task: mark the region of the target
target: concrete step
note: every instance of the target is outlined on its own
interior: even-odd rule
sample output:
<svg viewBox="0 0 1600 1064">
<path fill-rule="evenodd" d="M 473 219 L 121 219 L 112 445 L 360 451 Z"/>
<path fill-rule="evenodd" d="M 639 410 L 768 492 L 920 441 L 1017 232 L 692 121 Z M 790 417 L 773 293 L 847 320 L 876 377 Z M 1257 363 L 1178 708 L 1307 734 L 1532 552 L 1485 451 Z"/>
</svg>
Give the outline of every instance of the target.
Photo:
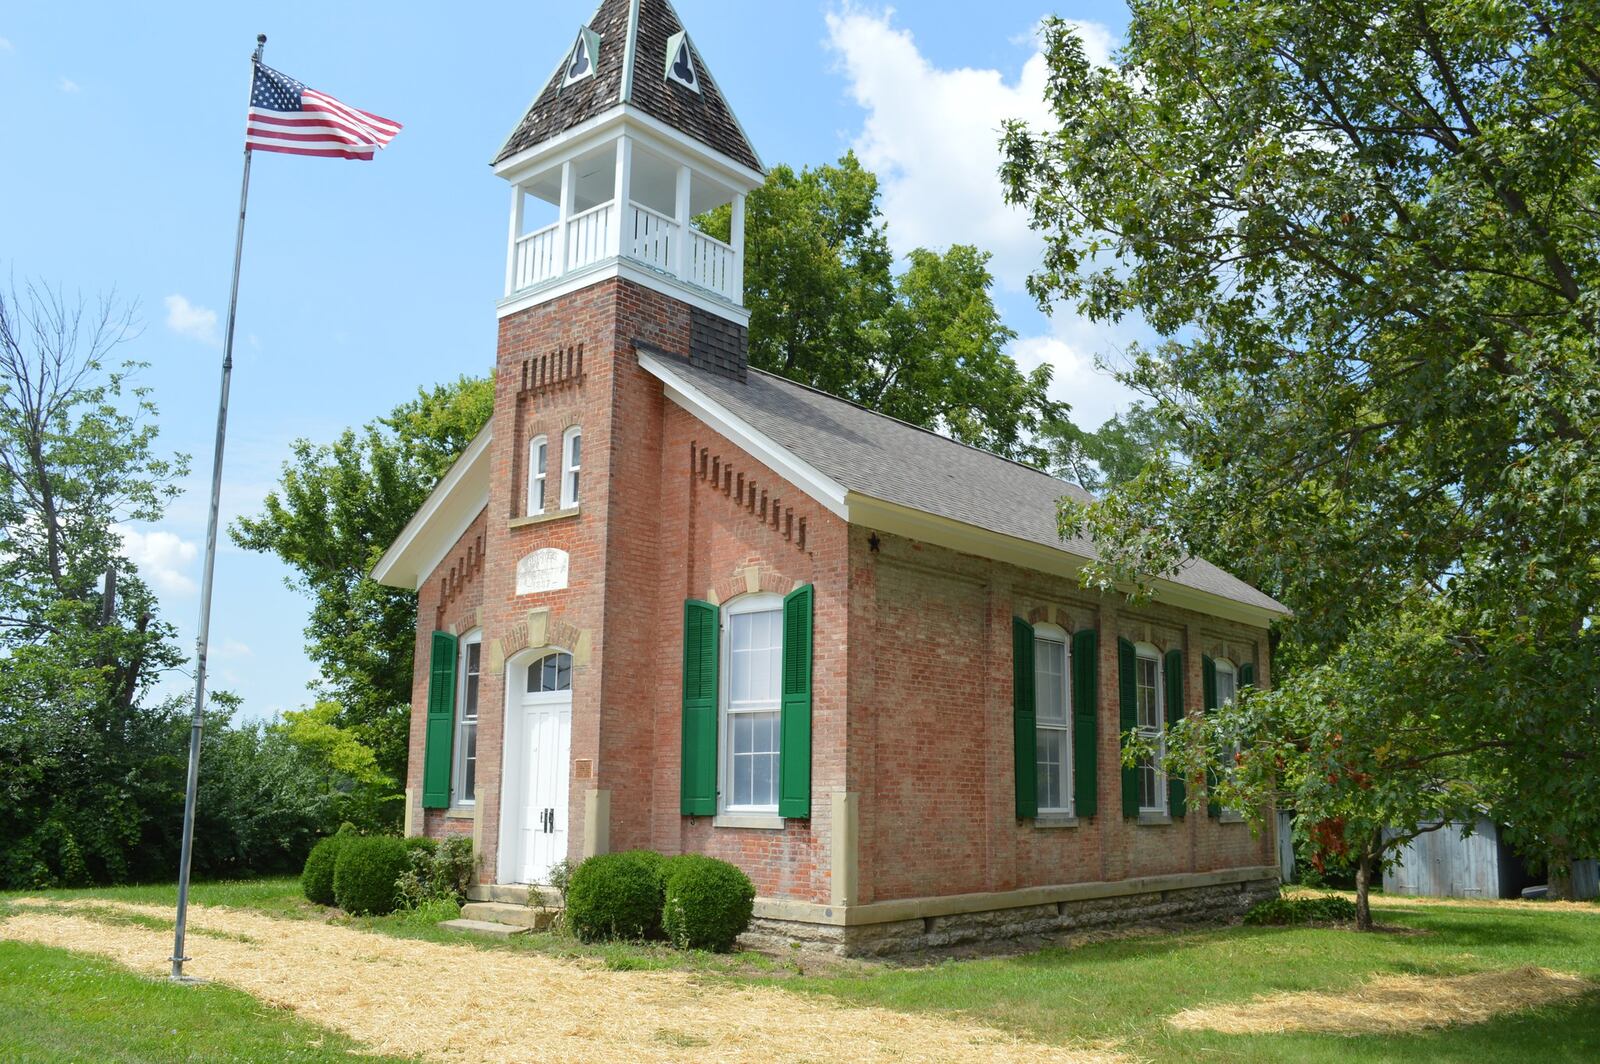
<svg viewBox="0 0 1600 1064">
<path fill-rule="evenodd" d="M 535 930 L 547 930 L 555 914 L 551 910 L 500 902 L 470 902 L 463 906 L 461 915 L 463 919 L 498 923 Z"/>
<path fill-rule="evenodd" d="M 494 922 L 471 919 L 458 919 L 442 922 L 439 926 L 487 937 L 503 939 L 527 933 L 530 928 Z"/>
<path fill-rule="evenodd" d="M 469 900 L 475 902 L 491 902 L 515 905 L 529 905 L 530 895 L 535 896 L 545 908 L 563 908 L 561 893 L 547 886 L 532 886 L 513 884 L 475 884 L 468 887 L 467 895 Z"/>
</svg>

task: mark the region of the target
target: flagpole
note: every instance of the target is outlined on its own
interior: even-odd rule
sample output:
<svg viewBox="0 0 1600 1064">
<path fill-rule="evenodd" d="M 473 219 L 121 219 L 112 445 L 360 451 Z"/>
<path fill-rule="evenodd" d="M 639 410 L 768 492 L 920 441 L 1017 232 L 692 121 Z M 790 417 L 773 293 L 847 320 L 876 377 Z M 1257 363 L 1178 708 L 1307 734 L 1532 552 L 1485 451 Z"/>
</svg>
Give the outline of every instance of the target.
<svg viewBox="0 0 1600 1064">
<path fill-rule="evenodd" d="M 222 367 L 205 555 L 202 580 L 196 656 L 195 687 L 180 860 L 174 945 L 170 978 L 175 981 L 194 981 L 183 972 L 186 924 L 200 756 L 203 730 L 208 643 L 227 420 L 238 293 L 252 154 L 248 143 L 245 150 L 232 279 Z M 261 60 L 267 35 L 259 33 L 252 59 L 252 88 L 256 66 Z"/>
</svg>

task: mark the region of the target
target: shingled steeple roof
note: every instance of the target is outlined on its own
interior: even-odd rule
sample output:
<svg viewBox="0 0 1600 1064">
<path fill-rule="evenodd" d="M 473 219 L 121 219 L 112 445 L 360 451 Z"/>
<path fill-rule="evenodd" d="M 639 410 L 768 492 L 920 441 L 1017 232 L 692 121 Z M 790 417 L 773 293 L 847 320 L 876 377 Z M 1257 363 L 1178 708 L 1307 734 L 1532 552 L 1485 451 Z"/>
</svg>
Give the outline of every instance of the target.
<svg viewBox="0 0 1600 1064">
<path fill-rule="evenodd" d="M 764 167 L 669 0 L 603 0 L 586 28 L 599 38 L 598 55 L 593 57 L 593 72 L 575 80 L 568 77 L 575 51 L 571 49 L 494 159 L 494 165 L 613 108 L 626 104 L 707 146 L 743 166 L 761 172 Z M 667 76 L 669 46 L 681 41 L 693 60 L 692 78 L 698 83 L 698 90 Z"/>
</svg>

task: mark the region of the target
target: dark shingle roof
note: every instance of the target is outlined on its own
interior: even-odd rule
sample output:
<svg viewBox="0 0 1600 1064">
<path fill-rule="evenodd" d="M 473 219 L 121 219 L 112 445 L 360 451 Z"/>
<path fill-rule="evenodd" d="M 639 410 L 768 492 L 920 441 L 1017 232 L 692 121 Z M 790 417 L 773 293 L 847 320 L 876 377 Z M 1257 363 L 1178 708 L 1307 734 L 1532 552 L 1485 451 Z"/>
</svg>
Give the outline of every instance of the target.
<svg viewBox="0 0 1600 1064">
<path fill-rule="evenodd" d="M 690 44 L 700 85 L 700 93 L 665 78 L 668 39 L 685 28 L 668 0 L 603 0 L 588 26 L 602 37 L 594 75 L 563 89 L 565 63 L 557 70 L 494 159 L 496 164 L 624 102 L 749 168 L 761 171 L 762 165 L 691 37 Z M 624 76 L 630 34 L 633 38 L 631 79 Z"/>
<path fill-rule="evenodd" d="M 1065 494 L 1087 502 L 1093 497 L 1079 486 L 1018 463 L 866 409 L 836 397 L 752 368 L 746 383 L 697 367 L 673 356 L 650 351 L 669 364 L 673 372 L 756 430 L 847 490 L 1093 559 L 1098 554 L 1091 540 L 1061 540 L 1056 529 L 1057 500 Z M 1262 609 L 1288 613 L 1286 606 L 1205 560 L 1192 559 L 1171 579 L 1177 584 Z"/>
</svg>

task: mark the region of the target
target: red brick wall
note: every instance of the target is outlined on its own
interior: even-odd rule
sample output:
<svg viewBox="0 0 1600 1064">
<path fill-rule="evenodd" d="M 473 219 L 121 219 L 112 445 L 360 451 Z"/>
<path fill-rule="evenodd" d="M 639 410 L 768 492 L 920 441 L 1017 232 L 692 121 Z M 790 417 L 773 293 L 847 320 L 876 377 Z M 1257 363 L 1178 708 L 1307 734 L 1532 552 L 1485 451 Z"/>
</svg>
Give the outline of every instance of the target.
<svg viewBox="0 0 1600 1064">
<path fill-rule="evenodd" d="M 1202 705 L 1201 653 L 1256 663 L 1260 683 L 1267 684 L 1266 632 L 1162 604 L 1141 608 L 1079 590 L 1075 583 L 879 533 L 875 552 L 865 528 L 851 530 L 852 601 L 851 788 L 861 796 L 861 901 L 1025 887 L 1273 863 L 1270 837 L 1254 838 L 1244 824 L 1220 823 L 1200 811 L 1163 826 L 1137 824 L 1121 816 L 1116 640 L 1118 636 L 1185 651 L 1187 707 L 1197 713 Z M 1089 626 L 1099 630 L 1099 706 L 1098 813 L 1071 827 L 1044 827 L 1015 818 L 1011 688 L 1011 617 L 1058 624 L 1069 633 Z"/>
</svg>

